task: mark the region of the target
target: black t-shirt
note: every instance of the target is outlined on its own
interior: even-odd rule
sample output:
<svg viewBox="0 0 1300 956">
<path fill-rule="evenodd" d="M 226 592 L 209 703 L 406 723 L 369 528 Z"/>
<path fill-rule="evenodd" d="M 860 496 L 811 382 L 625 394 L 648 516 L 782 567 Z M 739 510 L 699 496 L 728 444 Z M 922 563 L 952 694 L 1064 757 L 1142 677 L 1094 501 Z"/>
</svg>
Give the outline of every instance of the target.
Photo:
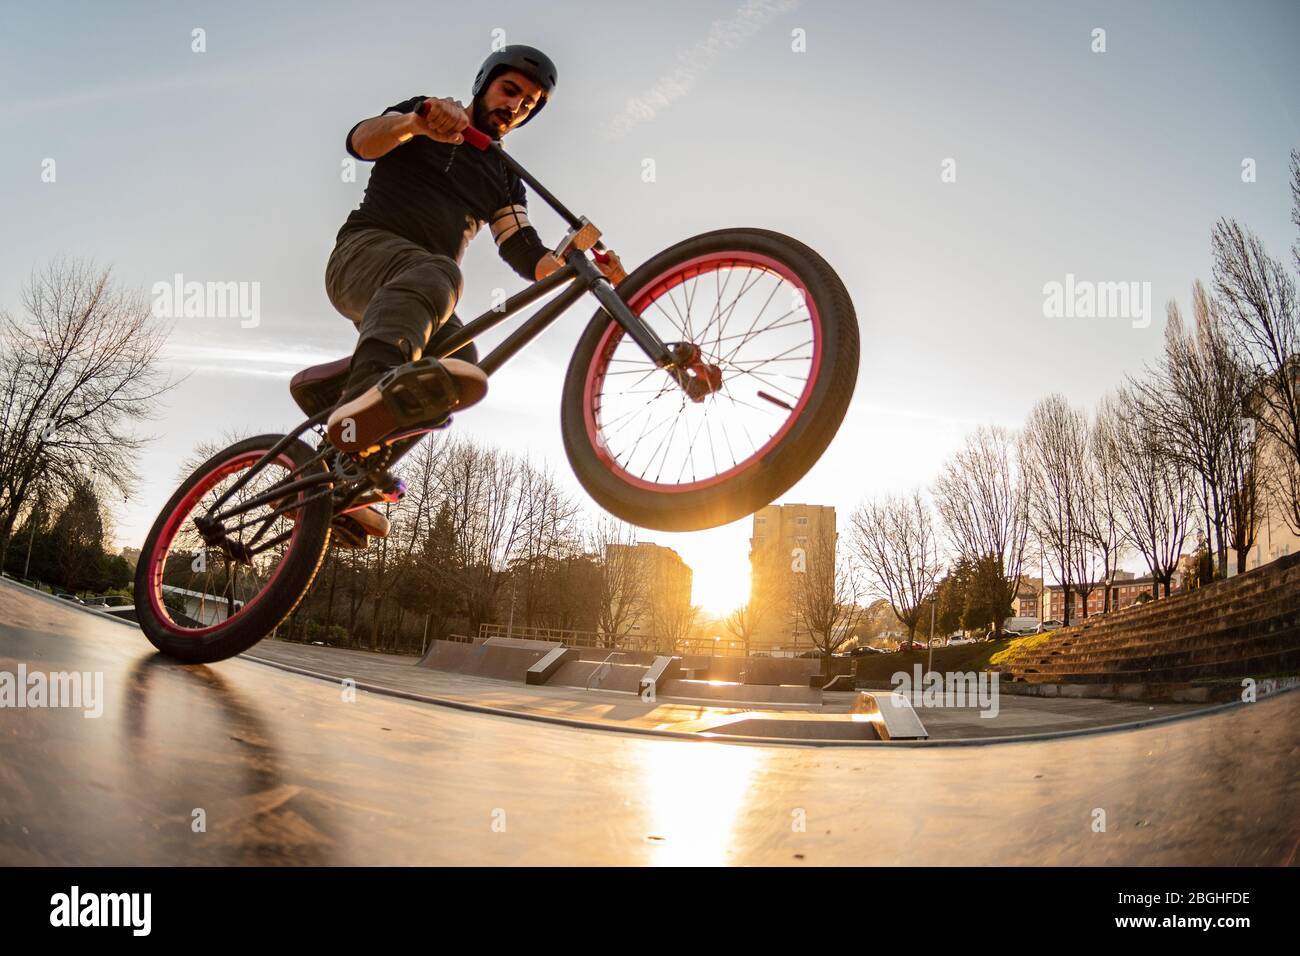
<svg viewBox="0 0 1300 956">
<path fill-rule="evenodd" d="M 349 215 L 338 235 L 362 227 L 384 228 L 433 252 L 460 261 L 469 242 L 485 223 L 492 223 L 500 255 L 519 275 L 532 282 L 537 263 L 547 250 L 533 227 L 527 224 L 525 185 L 494 153 L 465 145 L 446 144 L 418 134 L 376 160 L 361 205 Z M 384 112 L 412 113 L 429 97 L 416 96 L 387 108 Z M 347 135 L 346 150 L 360 160 L 351 143 L 356 126 Z"/>
</svg>

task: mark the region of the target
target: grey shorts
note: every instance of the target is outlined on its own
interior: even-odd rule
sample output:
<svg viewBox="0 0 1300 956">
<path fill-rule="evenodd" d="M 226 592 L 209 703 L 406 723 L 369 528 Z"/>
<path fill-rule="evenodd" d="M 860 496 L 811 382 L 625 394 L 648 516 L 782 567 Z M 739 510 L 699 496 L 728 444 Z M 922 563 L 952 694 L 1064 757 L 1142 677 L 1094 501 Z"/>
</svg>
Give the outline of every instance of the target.
<svg viewBox="0 0 1300 956">
<path fill-rule="evenodd" d="M 450 258 L 432 252 L 389 231 L 378 228 L 351 229 L 339 238 L 327 262 L 325 274 L 326 293 L 334 307 L 357 327 L 362 339 L 373 337 L 395 344 L 403 339 L 419 353 L 463 327 L 455 312 L 437 329 L 430 318 L 432 301 L 452 290 L 457 301 L 463 291 L 463 279 L 457 264 Z M 472 344 L 457 353 L 457 357 L 475 362 L 477 356 Z"/>
</svg>

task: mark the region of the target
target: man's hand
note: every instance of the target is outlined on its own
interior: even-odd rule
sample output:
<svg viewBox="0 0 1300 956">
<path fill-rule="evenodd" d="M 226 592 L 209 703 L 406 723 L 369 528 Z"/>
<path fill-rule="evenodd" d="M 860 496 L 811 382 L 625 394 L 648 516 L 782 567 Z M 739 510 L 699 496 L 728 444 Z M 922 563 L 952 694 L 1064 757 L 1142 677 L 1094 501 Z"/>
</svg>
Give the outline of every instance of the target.
<svg viewBox="0 0 1300 956">
<path fill-rule="evenodd" d="M 426 136 L 437 141 L 454 144 L 459 144 L 463 142 L 461 131 L 470 125 L 470 120 L 461 101 L 450 98 L 430 98 L 424 102 L 428 108 L 427 115 L 422 117 L 417 113 L 412 115 L 412 131 L 417 134 Z"/>
<path fill-rule="evenodd" d="M 607 249 L 602 253 L 597 253 L 595 259 L 596 266 L 606 278 L 610 281 L 612 285 L 616 286 L 625 278 L 626 274 L 616 253 L 611 249 Z"/>
<path fill-rule="evenodd" d="M 613 285 L 617 286 L 626 276 L 619 259 L 613 251 L 608 249 L 603 253 L 598 253 L 594 261 L 598 269 Z M 546 252 L 538 262 L 535 268 L 535 280 L 540 280 L 563 267 L 564 262 L 550 252 Z M 603 262 L 599 256 L 605 257 Z"/>
</svg>

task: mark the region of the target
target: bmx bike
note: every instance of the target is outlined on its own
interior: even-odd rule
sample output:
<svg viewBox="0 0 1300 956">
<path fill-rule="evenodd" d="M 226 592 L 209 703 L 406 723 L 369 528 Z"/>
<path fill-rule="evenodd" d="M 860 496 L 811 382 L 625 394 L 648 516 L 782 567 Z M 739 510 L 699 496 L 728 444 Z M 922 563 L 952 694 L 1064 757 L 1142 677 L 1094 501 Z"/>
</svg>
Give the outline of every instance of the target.
<svg viewBox="0 0 1300 956">
<path fill-rule="evenodd" d="M 638 526 L 668 531 L 698 530 L 728 523 L 767 505 L 801 478 L 824 452 L 846 414 L 858 372 L 859 336 L 855 312 L 843 283 L 823 257 L 791 237 L 761 229 L 728 227 L 673 244 L 612 285 L 588 256 L 606 261 L 600 232 L 587 218 L 576 216 L 488 136 L 471 127 L 463 131 L 468 146 L 495 151 L 571 227 L 555 252 L 564 265 L 438 342 L 435 357 L 445 358 L 525 308 L 560 290 L 477 363 L 490 377 L 589 291 L 599 306 L 577 340 L 562 388 L 560 428 L 567 456 L 583 489 L 606 511 Z M 365 533 L 349 522 L 349 513 L 375 503 L 398 501 L 406 489 L 393 467 L 419 438 L 445 423 L 441 419 L 404 429 L 363 452 L 339 450 L 330 443 L 324 424 L 341 397 L 350 361 L 346 358 L 302 371 L 291 384 L 291 393 L 309 417 L 290 432 L 249 437 L 214 454 L 187 478 L 162 509 L 142 547 L 135 580 L 137 616 L 145 635 L 160 651 L 186 662 L 211 662 L 240 654 L 271 632 L 306 595 L 331 543 L 364 547 Z"/>
</svg>

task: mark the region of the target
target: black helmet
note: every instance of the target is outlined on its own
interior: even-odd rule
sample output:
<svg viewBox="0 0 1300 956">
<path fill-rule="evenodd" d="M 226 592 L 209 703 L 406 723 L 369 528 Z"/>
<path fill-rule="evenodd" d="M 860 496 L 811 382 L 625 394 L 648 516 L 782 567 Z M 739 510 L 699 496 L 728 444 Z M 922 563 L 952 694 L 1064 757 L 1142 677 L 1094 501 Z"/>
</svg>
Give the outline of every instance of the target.
<svg viewBox="0 0 1300 956">
<path fill-rule="evenodd" d="M 539 50 L 528 45 L 512 44 L 492 53 L 483 63 L 476 76 L 472 89 L 472 96 L 477 99 L 498 74 L 506 70 L 516 70 L 532 78 L 542 89 L 537 104 L 519 126 L 525 125 L 544 108 L 556 85 L 557 71 L 553 61 Z"/>
</svg>

